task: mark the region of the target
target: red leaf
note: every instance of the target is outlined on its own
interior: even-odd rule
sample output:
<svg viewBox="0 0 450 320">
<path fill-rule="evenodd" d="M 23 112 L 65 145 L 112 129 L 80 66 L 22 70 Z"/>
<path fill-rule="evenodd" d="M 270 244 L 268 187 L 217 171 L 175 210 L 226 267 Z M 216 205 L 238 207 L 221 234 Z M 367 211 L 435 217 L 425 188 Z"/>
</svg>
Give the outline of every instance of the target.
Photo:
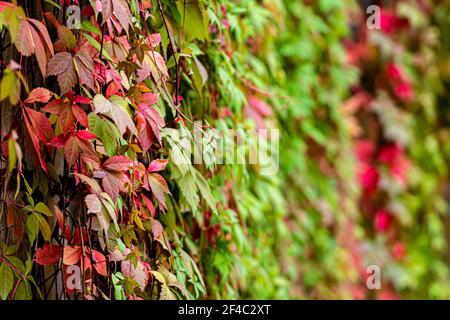
<svg viewBox="0 0 450 320">
<path fill-rule="evenodd" d="M 170 194 L 170 191 L 164 178 L 160 175 L 155 173 L 151 173 L 146 175 L 147 184 L 149 185 L 152 192 L 155 196 L 161 208 L 164 210 L 166 209 L 165 196 L 164 194 L 166 193 Z"/>
<path fill-rule="evenodd" d="M 42 142 L 46 143 L 52 139 L 54 135 L 54 133 L 50 122 L 48 118 L 44 116 L 44 114 L 30 108 L 26 107 L 25 109 L 30 119 L 32 125 L 38 137 Z"/>
<path fill-rule="evenodd" d="M 82 131 L 78 131 L 77 134 L 78 137 L 85 140 L 90 140 L 95 138 L 96 137 L 95 134 L 92 133 L 86 130 L 80 130 Z"/>
<path fill-rule="evenodd" d="M 39 30 L 40 34 L 44 41 L 52 56 L 54 55 L 54 50 L 52 42 L 47 30 L 47 29 L 44 24 L 37 20 L 28 18 L 30 19 L 27 20 L 32 24 Z"/>
<path fill-rule="evenodd" d="M 66 142 L 66 137 L 63 135 L 58 135 L 60 136 L 55 136 L 49 143 L 49 145 L 58 148 L 63 148 Z"/>
<path fill-rule="evenodd" d="M 104 255 L 98 251 L 94 250 L 92 250 L 92 256 L 95 263 L 94 262 L 94 266 L 96 270 L 99 274 L 104 276 L 108 276 L 106 259 Z"/>
<path fill-rule="evenodd" d="M 89 240 L 88 235 L 88 228 L 84 226 L 85 227 L 77 227 L 75 230 L 73 237 L 73 244 L 80 245 L 83 243 L 85 243 Z"/>
<path fill-rule="evenodd" d="M 136 119 L 138 132 L 138 136 L 142 146 L 144 152 L 148 150 L 150 147 L 154 137 L 156 137 L 160 145 L 162 142 L 160 134 L 160 129 L 165 126 L 164 120 L 157 111 L 153 108 L 145 104 L 141 103 L 139 107 L 139 111 L 135 112 L 137 113 Z"/>
<path fill-rule="evenodd" d="M 86 140 L 80 138 L 76 135 L 71 135 L 66 142 L 64 148 L 64 153 L 69 166 L 72 166 L 78 159 L 81 156 L 84 162 L 88 159 L 94 162 L 98 162 L 98 157 L 93 147 L 92 143 Z"/>
<path fill-rule="evenodd" d="M 115 171 L 108 171 L 107 170 L 106 175 L 102 180 L 102 185 L 104 190 L 114 201 L 116 200 L 118 196 L 120 191 L 122 190 L 124 186 L 129 180 L 127 176 L 124 173 Z"/>
<path fill-rule="evenodd" d="M 143 194 L 142 193 L 142 198 L 143 198 L 146 205 L 153 219 L 155 216 L 155 210 L 154 206 L 152 202 L 148 197 Z"/>
<path fill-rule="evenodd" d="M 15 44 L 18 51 L 24 56 L 29 56 L 34 53 L 34 45 L 33 36 L 31 31 L 32 27 L 29 22 L 25 19 L 24 19 L 20 21 L 20 23 L 19 32 L 17 36 Z"/>
<path fill-rule="evenodd" d="M 159 94 L 150 93 L 146 93 L 142 95 L 141 99 L 141 103 L 146 104 L 144 105 L 150 106 L 156 104 L 159 98 Z"/>
<path fill-rule="evenodd" d="M 64 218 L 64 216 L 61 211 L 56 205 L 54 208 L 54 213 L 57 220 L 58 225 L 60 229 L 63 233 L 66 239 L 69 241 L 71 240 L 71 232 L 69 227 L 67 223 L 65 223 Z"/>
<path fill-rule="evenodd" d="M 76 246 L 72 247 L 70 246 L 66 246 L 64 247 L 63 256 L 63 263 L 66 265 L 73 265 L 77 263 L 80 259 L 82 254 L 82 250 L 81 246 Z"/>
<path fill-rule="evenodd" d="M 270 116 L 272 114 L 272 110 L 270 106 L 266 103 L 258 98 L 254 96 L 251 96 L 247 98 L 250 105 L 250 107 L 264 117 Z"/>
<path fill-rule="evenodd" d="M 60 52 L 53 56 L 48 63 L 47 70 L 47 77 L 52 75 L 56 76 L 63 73 L 67 71 L 70 66 L 70 64 L 73 64 L 73 58 L 71 54 L 67 52 Z"/>
<path fill-rule="evenodd" d="M 64 153 L 68 164 L 71 166 L 78 160 L 81 150 L 81 149 L 78 142 L 80 140 L 75 137 L 77 136 L 70 136 L 68 140 L 66 142 L 64 146 Z"/>
<path fill-rule="evenodd" d="M 112 0 L 101 0 L 102 10 L 101 9 L 103 20 L 103 22 L 105 22 L 112 17 L 113 7 Z"/>
<path fill-rule="evenodd" d="M 46 72 L 47 60 L 47 56 L 45 48 L 42 42 L 42 40 L 39 34 L 34 28 L 30 28 L 34 41 L 34 52 L 42 75 L 45 76 Z"/>
<path fill-rule="evenodd" d="M 62 255 L 62 247 L 45 243 L 43 247 L 37 249 L 34 260 L 37 263 L 44 266 L 48 266 L 53 265 L 59 261 Z"/>
<path fill-rule="evenodd" d="M 150 164 L 148 168 L 148 171 L 151 172 L 156 172 L 164 170 L 168 162 L 168 160 L 158 159 L 157 160 L 153 160 Z"/>
<path fill-rule="evenodd" d="M 95 66 L 93 61 L 89 54 L 84 51 L 78 51 L 74 58 L 74 62 L 77 68 L 76 69 L 78 73 L 81 85 L 86 85 L 89 89 L 96 90 L 95 85 L 93 71 L 95 71 Z"/>
<path fill-rule="evenodd" d="M 46 103 L 50 100 L 51 96 L 52 98 L 53 93 L 47 89 L 43 88 L 34 88 L 30 93 L 28 97 L 23 103 L 30 104 L 37 102 Z"/>
<path fill-rule="evenodd" d="M 72 111 L 75 117 L 80 124 L 86 128 L 88 128 L 89 127 L 88 122 L 88 118 L 85 112 L 82 108 L 77 105 L 72 105 Z"/>
<path fill-rule="evenodd" d="M 120 24 L 125 30 L 128 34 L 129 27 L 131 24 L 132 17 L 131 13 L 129 9 L 129 6 L 126 0 L 112 0 L 113 4 L 113 9 L 114 9 L 113 13 L 115 17 L 116 17 Z"/>
<path fill-rule="evenodd" d="M 56 76 L 62 93 L 63 94 L 69 91 L 76 85 L 78 80 L 73 58 L 72 54 L 65 52 L 61 52 L 53 56 L 48 63 L 47 68 L 47 77 L 52 75 Z"/>
<path fill-rule="evenodd" d="M 47 173 L 47 169 L 46 164 L 42 157 L 40 150 L 39 139 L 35 133 L 35 131 L 33 127 L 29 121 L 26 115 L 24 115 L 24 118 L 27 130 L 34 147 L 40 163 L 43 170 Z"/>
<path fill-rule="evenodd" d="M 109 170 L 124 171 L 128 169 L 133 163 L 128 157 L 120 155 L 116 156 L 114 156 L 108 159 L 103 165 L 104 168 Z"/>
<path fill-rule="evenodd" d="M 75 96 L 74 101 L 75 103 L 82 104 L 89 104 L 91 103 L 91 99 L 87 97 L 81 96 Z"/>
</svg>

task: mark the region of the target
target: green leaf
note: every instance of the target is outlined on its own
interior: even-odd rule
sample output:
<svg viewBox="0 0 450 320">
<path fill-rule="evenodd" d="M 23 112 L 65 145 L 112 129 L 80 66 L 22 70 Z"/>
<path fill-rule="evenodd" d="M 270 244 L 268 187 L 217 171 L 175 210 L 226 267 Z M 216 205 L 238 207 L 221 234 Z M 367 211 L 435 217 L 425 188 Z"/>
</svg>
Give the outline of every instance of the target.
<svg viewBox="0 0 450 320">
<path fill-rule="evenodd" d="M 51 230 L 49 225 L 47 221 L 44 217 L 39 214 L 36 214 L 37 218 L 38 216 L 39 226 L 40 230 L 43 236 L 46 241 L 50 241 L 51 239 Z"/>
<path fill-rule="evenodd" d="M 179 186 L 184 199 L 188 203 L 193 212 L 197 211 L 197 209 L 199 202 L 199 197 L 197 193 L 197 187 L 195 181 L 195 179 L 190 172 L 189 173 L 181 177 L 176 180 Z"/>
<path fill-rule="evenodd" d="M 209 22 L 208 15 L 204 7 L 200 4 L 196 2 L 192 2 L 188 1 L 178 0 L 177 5 L 178 11 L 182 13 L 185 12 L 185 17 L 183 17 L 185 26 L 184 27 L 184 35 L 188 42 L 195 39 L 202 40 L 206 40 L 209 34 L 208 29 Z"/>
<path fill-rule="evenodd" d="M 11 138 L 9 139 L 8 140 L 8 158 L 9 156 L 8 163 L 8 172 L 12 172 L 16 164 L 17 160 L 16 147 L 16 141 L 15 143 L 14 139 Z"/>
<path fill-rule="evenodd" d="M 26 271 L 24 263 L 17 257 L 15 256 L 9 256 L 8 259 L 9 261 L 20 273 L 13 269 L 13 273 L 15 273 L 17 277 L 21 277 L 25 272 Z"/>
<path fill-rule="evenodd" d="M 86 32 L 89 32 L 94 33 L 100 36 L 101 36 L 101 32 L 88 20 L 84 20 L 81 25 L 81 29 Z"/>
<path fill-rule="evenodd" d="M 45 215 L 49 217 L 53 216 L 53 214 L 49 208 L 42 202 L 40 202 L 35 206 L 34 210 Z"/>
<path fill-rule="evenodd" d="M 43 0 L 46 2 L 54 6 L 60 10 L 62 10 L 61 6 L 53 1 L 51 0 Z"/>
<path fill-rule="evenodd" d="M 28 236 L 31 244 L 33 244 L 36 238 L 39 231 L 39 220 L 36 214 L 32 214 L 27 218 L 26 227 L 28 232 Z"/>
<path fill-rule="evenodd" d="M 97 115 L 93 112 L 91 112 L 88 117 L 89 125 L 90 129 L 97 137 L 101 141 L 104 148 L 108 155 L 112 156 L 116 155 L 118 146 L 118 142 L 121 135 L 116 126 L 112 122 Z"/>
<path fill-rule="evenodd" d="M 160 300 L 177 300 L 177 298 L 176 296 L 165 283 L 161 285 Z"/>
<path fill-rule="evenodd" d="M 202 196 L 208 204 L 211 209 L 216 213 L 217 213 L 216 205 L 216 201 L 212 195 L 209 185 L 207 181 L 200 172 L 196 169 L 196 177 L 195 182 Z"/>
<path fill-rule="evenodd" d="M 20 80 L 16 77 L 15 73 L 8 68 L 6 68 L 0 83 L 0 101 L 2 101 L 9 97 L 10 104 L 15 105 L 18 103 L 20 95 Z"/>
<path fill-rule="evenodd" d="M 14 282 L 14 278 L 13 273 L 11 269 L 7 264 L 3 263 L 1 264 L 0 265 L 0 299 L 1 297 L 3 301 L 7 299 L 9 294 L 13 288 Z"/>
<path fill-rule="evenodd" d="M 99 53 L 102 48 L 101 49 L 101 44 L 95 39 L 91 36 L 86 33 L 83 33 L 83 35 L 94 48 L 95 48 Z M 103 58 L 104 57 L 111 62 L 114 63 L 113 59 L 111 57 L 103 47 L 102 54 Z"/>
<path fill-rule="evenodd" d="M 33 297 L 30 284 L 29 285 L 28 281 L 21 281 L 17 288 L 17 289 L 14 296 L 14 300 L 32 300 Z"/>
</svg>

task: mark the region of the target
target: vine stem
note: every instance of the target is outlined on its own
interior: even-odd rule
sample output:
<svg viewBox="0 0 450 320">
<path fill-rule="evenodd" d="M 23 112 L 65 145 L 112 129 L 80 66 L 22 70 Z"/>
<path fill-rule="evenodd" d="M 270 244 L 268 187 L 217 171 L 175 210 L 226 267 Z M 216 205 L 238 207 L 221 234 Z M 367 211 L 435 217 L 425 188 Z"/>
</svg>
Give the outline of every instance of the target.
<svg viewBox="0 0 450 320">
<path fill-rule="evenodd" d="M 178 77 L 179 71 L 179 64 L 178 60 L 176 56 L 175 48 L 169 29 L 163 10 L 161 0 L 157 0 L 160 13 L 167 33 L 169 40 L 176 67 L 176 76 L 175 95 L 175 99 L 174 103 L 176 107 L 180 106 L 179 105 L 178 98 L 179 75 Z M 177 108 L 176 109 L 177 113 L 179 112 Z"/>
</svg>

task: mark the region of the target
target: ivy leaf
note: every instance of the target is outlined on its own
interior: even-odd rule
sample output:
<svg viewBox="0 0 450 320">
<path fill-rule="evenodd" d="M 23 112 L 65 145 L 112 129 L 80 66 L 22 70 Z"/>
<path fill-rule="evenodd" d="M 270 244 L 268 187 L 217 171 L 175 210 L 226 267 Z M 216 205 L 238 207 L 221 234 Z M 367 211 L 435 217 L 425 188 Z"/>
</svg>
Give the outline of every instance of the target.
<svg viewBox="0 0 450 320">
<path fill-rule="evenodd" d="M 10 100 L 11 105 L 15 105 L 18 103 L 20 96 L 20 80 L 16 75 L 14 71 L 13 72 L 9 66 L 4 71 L 4 73 L 0 83 L 0 101 L 2 101 L 9 97 L 9 102 Z"/>
<path fill-rule="evenodd" d="M 113 11 L 113 7 L 112 0 L 101 0 L 102 8 L 102 13 L 103 21 L 104 23 L 111 18 Z"/>
<path fill-rule="evenodd" d="M 127 1 L 123 0 L 112 0 L 113 6 L 114 11 L 113 12 L 114 17 L 118 20 L 120 24 L 125 30 L 128 35 L 129 27 L 131 24 L 132 17 Z"/>
<path fill-rule="evenodd" d="M 139 109 L 136 113 L 136 120 L 137 124 L 138 136 L 140 142 L 144 153 L 151 147 L 151 145 L 155 137 L 160 144 L 162 144 L 162 141 L 160 131 L 165 125 L 164 119 L 160 115 L 155 109 L 145 104 L 141 103 Z"/>
<path fill-rule="evenodd" d="M 209 185 L 207 181 L 201 173 L 196 169 L 195 170 L 196 174 L 196 178 L 195 181 L 198 188 L 202 196 L 206 201 L 210 208 L 215 212 L 217 212 L 215 199 L 212 195 Z"/>
<path fill-rule="evenodd" d="M 190 41 L 197 39 L 202 41 L 208 38 L 208 27 L 209 23 L 208 19 L 208 15 L 204 7 L 197 2 L 187 2 L 184 9 L 186 16 L 186 38 Z M 183 13 L 183 8 L 179 11 Z"/>
<path fill-rule="evenodd" d="M 51 76 L 52 75 L 56 76 L 63 73 L 68 69 L 71 62 L 72 62 L 73 58 L 71 54 L 67 52 L 62 52 L 58 53 L 54 56 L 50 60 L 47 67 L 47 76 Z"/>
<path fill-rule="evenodd" d="M 28 134 L 32 142 L 41 165 L 42 169 L 47 172 L 46 164 L 42 157 L 40 150 L 39 140 L 46 142 L 50 141 L 51 137 L 53 134 L 53 130 L 49 121 L 44 115 L 32 109 L 25 107 L 23 110 L 24 113 L 23 116 Z"/>
<path fill-rule="evenodd" d="M 100 200 L 96 194 L 90 194 L 85 197 L 85 202 L 88 209 L 87 213 L 93 213 L 97 214 L 101 212 L 102 208 L 102 204 L 101 204 Z"/>
<path fill-rule="evenodd" d="M 163 227 L 161 223 L 157 220 L 152 218 L 151 221 L 151 225 L 153 237 L 156 239 L 159 239 L 161 236 L 163 232 Z"/>
<path fill-rule="evenodd" d="M 107 216 L 112 219 L 116 228 L 116 230 L 119 230 L 119 226 L 117 223 L 116 207 L 114 205 L 113 198 L 112 200 L 108 193 L 103 192 L 99 198 L 103 205 L 103 207 L 106 211 Z M 105 231 L 107 231 L 109 225 L 105 227 Z"/>
<path fill-rule="evenodd" d="M 46 242 L 42 248 L 38 248 L 35 255 L 34 260 L 37 263 L 44 266 L 48 266 L 56 264 L 61 258 L 62 256 L 63 249 L 61 246 L 53 245 L 47 243 Z"/>
<path fill-rule="evenodd" d="M 151 51 L 145 53 L 143 61 L 139 64 L 139 68 L 137 72 L 137 81 L 142 82 L 151 76 L 157 84 L 162 84 L 162 82 L 166 81 L 168 77 L 168 69 L 165 61 L 163 57 L 156 51 Z"/>
<path fill-rule="evenodd" d="M 125 156 L 119 155 L 109 158 L 103 165 L 103 167 L 108 170 L 124 171 L 128 170 L 129 167 L 132 166 L 133 162 L 127 157 Z"/>
<path fill-rule="evenodd" d="M 42 75 L 46 75 L 46 66 L 47 62 L 46 47 L 53 56 L 54 54 L 53 46 L 47 31 L 46 27 L 40 22 L 34 19 L 23 19 L 20 21 L 19 32 L 15 44 L 17 49 L 21 54 L 25 56 L 29 56 L 34 53 L 36 56 Z"/>
<path fill-rule="evenodd" d="M 41 233 L 46 241 L 50 241 L 51 239 L 51 230 L 49 225 L 47 221 L 44 217 L 39 214 L 36 214 L 37 217 L 39 222 L 39 228 L 41 232 Z"/>
<path fill-rule="evenodd" d="M 172 292 L 168 286 L 164 284 L 161 285 L 160 300 L 177 300 L 177 299 L 176 295 Z"/>
<path fill-rule="evenodd" d="M 171 194 L 170 193 L 170 191 L 164 178 L 160 175 L 156 173 L 148 173 L 145 177 L 144 187 L 148 188 L 149 187 L 157 200 L 162 210 L 166 210 L 167 208 L 165 200 L 165 193 Z"/>
<path fill-rule="evenodd" d="M 128 179 L 124 178 L 122 173 L 118 172 L 108 172 L 102 179 L 102 185 L 105 192 L 114 200 L 116 200 L 119 194 L 127 180 Z"/>
<path fill-rule="evenodd" d="M 141 98 L 141 103 L 142 103 L 148 106 L 152 106 L 152 105 L 156 104 L 159 98 L 159 94 L 155 94 L 150 92 L 146 93 L 144 93 Z"/>
<path fill-rule="evenodd" d="M 48 63 L 47 68 L 47 77 L 52 75 L 56 76 L 62 93 L 63 94 L 72 89 L 76 85 L 78 80 L 76 71 L 74 65 L 73 57 L 70 53 L 66 52 L 61 52 L 53 56 Z"/>
<path fill-rule="evenodd" d="M 43 103 L 47 103 L 51 98 L 53 94 L 52 92 L 45 88 L 34 88 L 30 93 L 28 97 L 24 102 L 24 103 L 28 104 L 32 104 L 38 102 Z"/>
<path fill-rule="evenodd" d="M 165 169 L 168 163 L 168 160 L 158 159 L 156 159 L 151 162 L 148 168 L 148 171 L 151 172 L 157 172 L 161 171 Z"/>
<path fill-rule="evenodd" d="M 6 300 L 7 299 L 9 294 L 13 288 L 14 282 L 14 277 L 13 273 L 11 269 L 6 263 L 2 263 L 1 265 L 0 263 L 0 296 L 2 300 Z"/>
<path fill-rule="evenodd" d="M 41 213 L 49 217 L 53 216 L 53 214 L 49 208 L 43 202 L 39 202 L 34 208 L 34 211 Z"/>
<path fill-rule="evenodd" d="M 55 99 L 48 104 L 43 108 L 41 110 L 49 113 L 57 115 L 59 124 L 63 132 L 70 132 L 74 130 L 75 120 L 74 113 L 73 115 L 72 109 L 69 103 L 64 103 L 62 99 Z"/>
<path fill-rule="evenodd" d="M 90 130 L 96 135 L 101 142 L 103 147 L 108 155 L 111 156 L 115 155 L 117 150 L 120 137 L 120 133 L 117 128 L 113 123 L 106 119 L 104 119 L 95 114 L 96 113 L 91 112 L 88 117 L 89 125 Z"/>
<path fill-rule="evenodd" d="M 14 298 L 14 300 L 32 300 L 33 297 L 31 287 L 29 282 L 25 281 L 21 281 L 18 286 L 15 293 Z"/>
<path fill-rule="evenodd" d="M 21 54 L 25 56 L 29 56 L 34 53 L 34 44 L 33 35 L 31 31 L 32 27 L 29 22 L 25 19 L 23 19 L 20 23 L 18 36 L 17 36 L 15 44 L 17 49 Z"/>
<path fill-rule="evenodd" d="M 75 117 L 80 124 L 86 128 L 89 128 L 88 116 L 87 116 L 85 111 L 79 106 L 75 104 L 73 105 L 72 106 L 72 111 Z"/>
<path fill-rule="evenodd" d="M 102 171 L 94 173 L 102 177 L 102 185 L 106 193 L 115 201 L 117 198 L 119 193 L 123 188 L 123 187 L 129 180 L 127 176 L 123 171 L 128 170 L 128 167 L 132 165 L 132 161 L 128 158 L 124 156 L 114 156 L 106 161 L 102 166 Z"/>
<path fill-rule="evenodd" d="M 25 18 L 25 14 L 22 8 L 15 5 L 7 2 L 1 1 L 0 4 L 0 26 L 5 25 L 10 32 L 10 37 L 13 43 L 15 43 L 17 36 L 19 32 L 21 18 Z"/>
<path fill-rule="evenodd" d="M 128 110 L 128 103 L 121 97 L 115 95 L 110 97 L 110 101 L 112 102 L 112 108 L 110 113 L 112 118 L 118 127 L 121 133 L 124 134 L 127 128 L 135 135 L 137 135 L 137 130 L 132 120 Z"/>
<path fill-rule="evenodd" d="M 94 261 L 94 266 L 96 270 L 99 274 L 104 276 L 108 276 L 107 267 L 107 261 L 105 256 L 100 252 L 96 250 L 92 250 L 92 257 Z"/>
<path fill-rule="evenodd" d="M 47 30 L 47 29 L 44 24 L 43 25 L 40 21 L 33 19 L 28 19 L 29 22 L 33 24 L 35 28 L 37 28 L 40 33 L 41 41 L 43 40 L 51 55 L 53 56 L 54 54 L 54 50 L 52 42 Z M 45 74 L 46 73 L 42 74 L 45 75 Z"/>
<path fill-rule="evenodd" d="M 146 286 L 148 282 L 148 275 L 142 262 L 138 260 L 136 265 L 133 264 L 132 261 L 128 260 L 125 260 L 121 261 L 121 269 L 124 276 L 127 277 L 131 278 L 138 283 L 141 290 L 144 291 Z"/>
<path fill-rule="evenodd" d="M 95 65 L 92 59 L 88 53 L 82 50 L 81 50 L 76 53 L 74 58 L 74 62 L 77 72 L 79 76 L 81 86 L 82 85 L 86 85 L 89 89 L 96 90 L 95 85 L 93 72 L 95 71 Z"/>
<path fill-rule="evenodd" d="M 39 228 L 39 221 L 37 217 L 37 215 L 33 214 L 27 217 L 26 227 L 28 232 L 28 237 L 30 241 L 31 244 L 33 244 L 38 234 Z"/>
<path fill-rule="evenodd" d="M 87 130 L 79 130 L 81 131 L 77 131 L 76 135 L 80 138 L 88 141 L 93 139 L 96 138 L 95 134 L 92 133 Z"/>
<path fill-rule="evenodd" d="M 89 186 L 92 192 L 96 194 L 100 194 L 102 191 L 101 187 L 100 186 L 96 180 L 89 177 L 80 173 L 75 173 L 75 174 L 81 181 Z"/>
<path fill-rule="evenodd" d="M 118 96 L 114 96 L 110 97 L 110 100 L 106 99 L 102 94 L 98 94 L 93 98 L 94 112 L 106 115 L 112 118 L 114 122 L 117 126 L 122 136 L 128 128 L 133 134 L 137 135 L 137 130 L 127 110 L 128 108 L 128 103 L 122 98 Z"/>
<path fill-rule="evenodd" d="M 49 142 L 53 138 L 54 134 L 51 124 L 48 118 L 43 115 L 42 113 L 30 108 L 25 107 L 26 113 L 30 120 L 33 127 L 34 131 L 40 140 L 45 143 Z"/>
<path fill-rule="evenodd" d="M 75 246 L 73 247 L 69 246 L 65 246 L 63 250 L 63 263 L 66 265 L 73 265 L 79 262 L 82 255 L 82 250 L 81 246 Z"/>
<path fill-rule="evenodd" d="M 98 162 L 98 157 L 93 147 L 92 143 L 76 135 L 70 135 L 66 142 L 64 146 L 64 152 L 67 162 L 70 167 L 76 162 L 81 154 L 83 160 L 90 159 L 94 161 L 94 162 Z"/>
</svg>

